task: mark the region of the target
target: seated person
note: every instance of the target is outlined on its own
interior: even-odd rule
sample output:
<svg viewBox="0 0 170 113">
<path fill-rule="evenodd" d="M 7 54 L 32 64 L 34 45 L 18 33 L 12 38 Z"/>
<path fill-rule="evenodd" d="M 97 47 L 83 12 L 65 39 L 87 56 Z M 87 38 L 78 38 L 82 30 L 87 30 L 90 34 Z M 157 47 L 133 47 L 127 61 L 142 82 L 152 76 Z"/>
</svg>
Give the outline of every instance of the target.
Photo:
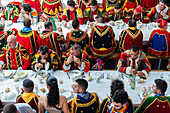
<svg viewBox="0 0 170 113">
<path fill-rule="evenodd" d="M 170 21 L 170 10 L 166 4 L 166 0 L 160 0 L 158 5 L 157 5 L 151 9 L 151 10 L 147 15 L 151 20 L 152 21 L 156 21 L 158 19 L 163 19 L 169 21 Z"/>
<path fill-rule="evenodd" d="M 9 69 L 17 69 L 21 67 L 24 71 L 25 70 L 30 66 L 30 59 L 28 51 L 20 44 L 16 41 L 16 36 L 12 35 L 10 35 L 7 39 L 7 45 L 1 49 L 3 49 L 3 50 L 0 56 L 0 70 L 2 70 L 2 68 Z"/>
<path fill-rule="evenodd" d="M 31 20 L 29 18 L 25 18 L 23 21 L 23 26 L 24 24 L 23 30 L 22 28 L 19 32 L 18 30 L 17 36 L 17 40 L 21 45 L 27 49 L 31 57 L 30 59 L 32 63 L 33 58 L 37 51 L 37 46 L 36 42 L 38 35 L 37 31 L 33 30 L 32 31 L 31 24 Z"/>
<path fill-rule="evenodd" d="M 132 14 L 132 18 L 136 20 L 136 21 L 140 21 L 144 23 L 149 23 L 150 21 L 149 16 L 148 18 L 146 13 L 148 13 L 142 9 L 144 8 L 141 7 L 141 5 L 138 5 L 135 9 Z"/>
<path fill-rule="evenodd" d="M 35 113 L 37 112 L 33 109 L 32 109 L 30 105 L 26 103 L 18 103 L 16 104 L 6 104 L 3 109 L 3 112 L 1 113 Z"/>
<path fill-rule="evenodd" d="M 143 100 L 139 106 L 136 110 L 136 112 L 134 113 L 168 113 L 170 110 L 170 96 L 165 96 L 165 93 L 167 89 L 167 85 L 168 85 L 166 81 L 161 79 L 155 79 L 154 83 L 152 87 L 152 92 L 156 95 L 154 96 L 149 96 L 143 99 Z"/>
<path fill-rule="evenodd" d="M 37 11 L 38 14 L 42 13 L 41 6 L 40 2 L 42 1 L 39 0 L 23 0 L 23 3 L 27 3 L 33 8 Z"/>
<path fill-rule="evenodd" d="M 134 46 L 134 45 L 139 47 L 140 50 L 144 49 L 143 48 L 143 34 L 141 30 L 139 29 L 137 29 L 137 27 L 136 20 L 134 19 L 130 19 L 128 23 L 129 27 L 129 28 L 122 31 L 119 37 L 120 43 L 119 45 L 120 51 L 124 52 L 125 51 L 129 49 L 133 46 Z"/>
<path fill-rule="evenodd" d="M 8 36 L 13 34 L 14 36 L 17 32 L 18 31 L 14 28 L 10 31 L 4 31 L 5 27 L 5 22 L 4 21 L 0 21 L 0 52 L 4 50 L 1 49 L 5 46 L 6 46 L 7 43 L 6 40 Z"/>
<path fill-rule="evenodd" d="M 107 15 L 104 8 L 102 6 L 98 6 L 97 3 L 97 1 L 96 0 L 92 0 L 90 6 L 91 7 L 87 7 L 84 12 L 84 23 L 89 25 L 92 26 L 94 21 L 95 21 L 95 17 L 99 15 L 102 15 L 104 18 L 104 22 L 108 21 L 107 20 L 106 16 L 107 18 Z"/>
<path fill-rule="evenodd" d="M 67 34 L 67 38 L 66 36 L 67 40 L 66 38 L 67 46 L 66 52 L 67 50 L 67 52 L 70 51 L 71 46 L 75 44 L 76 43 L 80 45 L 81 45 L 81 49 L 85 51 L 86 51 L 86 50 L 89 46 L 89 38 L 88 34 L 84 31 L 80 30 L 79 27 L 80 26 L 79 23 L 78 19 L 76 19 L 72 21 L 72 25 L 74 29 L 72 30 L 68 33 Z"/>
<path fill-rule="evenodd" d="M 122 0 L 102 0 L 102 4 L 103 8 L 107 11 L 105 12 L 109 12 L 109 10 L 114 9 L 116 9 L 116 7 L 118 4 L 122 4 Z"/>
<path fill-rule="evenodd" d="M 90 4 L 92 0 L 77 0 L 77 3 L 78 7 L 82 10 L 83 13 L 84 11 Z M 76 0 L 75 0 L 75 1 L 76 1 Z"/>
<path fill-rule="evenodd" d="M 19 12 L 18 8 L 17 8 L 9 3 L 5 9 L 3 11 L 1 15 L 1 21 L 3 21 L 8 20 L 6 21 L 12 20 L 13 23 L 17 23 L 17 20 L 19 16 Z"/>
<path fill-rule="evenodd" d="M 61 20 L 65 23 L 62 24 L 66 27 L 67 27 L 67 23 L 65 22 L 73 21 L 71 20 L 78 19 L 80 24 L 83 24 L 83 15 L 81 9 L 76 9 L 75 6 L 75 2 L 72 0 L 68 0 L 67 3 L 67 8 L 65 8 L 65 9 L 62 16 Z"/>
<path fill-rule="evenodd" d="M 41 33 L 39 34 L 36 43 L 37 41 L 37 48 L 39 49 L 41 45 L 45 45 L 49 47 L 48 48 L 53 50 L 54 51 L 58 54 L 58 57 L 60 57 L 60 50 L 59 43 L 62 44 L 64 44 L 65 40 L 64 41 L 64 36 L 62 34 L 62 29 L 61 32 L 57 33 L 53 31 L 53 23 L 51 21 L 47 21 L 46 23 L 45 21 L 44 27 L 45 25 L 45 30 Z"/>
<path fill-rule="evenodd" d="M 34 57 L 33 61 L 31 65 L 32 70 L 35 71 L 44 70 L 48 70 L 53 69 L 53 71 L 55 71 L 59 68 L 61 68 L 61 62 L 56 53 L 48 48 L 46 45 L 41 45 L 40 47 L 40 51 L 37 52 Z"/>
<path fill-rule="evenodd" d="M 21 94 L 17 96 L 16 101 L 18 103 L 27 103 L 28 104 L 34 109 L 38 112 L 38 104 L 39 96 L 37 95 L 33 92 L 34 86 L 34 85 L 33 81 L 29 79 L 25 79 L 23 82 L 23 91 L 25 91 Z"/>
<path fill-rule="evenodd" d="M 109 18 L 109 20 L 115 21 L 120 20 L 125 18 L 125 14 L 124 16 L 125 11 L 123 9 L 121 4 L 119 3 L 117 4 L 116 5 L 114 9 L 110 9 L 108 12 Z M 114 21 L 113 23 L 110 24 L 114 25 Z"/>
<path fill-rule="evenodd" d="M 129 49 L 131 50 L 128 50 L 122 53 L 120 58 L 118 62 L 117 69 L 120 72 L 125 73 L 130 75 L 133 74 L 138 74 L 139 77 L 146 78 L 148 77 L 149 73 L 151 70 L 151 66 L 147 58 L 146 57 L 145 53 L 140 50 L 137 46 L 133 46 Z M 140 72 L 137 72 L 138 71 Z"/>
<path fill-rule="evenodd" d="M 90 64 L 89 60 L 88 55 L 86 52 L 81 50 L 81 46 L 77 44 L 74 44 L 71 48 L 70 50 L 71 51 L 66 54 L 66 58 L 65 58 L 63 66 L 62 65 L 63 71 L 64 71 L 66 72 L 72 69 L 72 70 L 76 69 L 80 69 L 81 71 L 88 72 L 90 69 Z"/>
<path fill-rule="evenodd" d="M 116 112 L 121 113 L 133 113 L 133 109 L 132 106 L 129 105 L 128 100 L 128 95 L 126 91 L 122 90 L 118 90 L 120 89 L 116 90 L 112 98 L 109 102 L 108 109 L 106 113 L 118 113 Z"/>
<path fill-rule="evenodd" d="M 90 42 L 90 49 L 91 55 L 96 57 L 97 58 L 103 59 L 108 58 L 114 54 L 114 47 L 115 49 L 117 45 L 115 40 L 114 39 L 115 35 L 111 26 L 108 26 L 104 24 L 104 18 L 101 16 L 97 16 L 96 19 L 96 26 L 93 26 L 91 31 Z"/>
<path fill-rule="evenodd" d="M 74 81 L 76 82 L 72 85 L 72 87 L 74 91 L 74 93 L 78 93 L 77 94 L 71 101 L 69 101 L 68 105 L 71 113 L 89 113 L 87 112 L 92 113 L 98 113 L 99 111 L 99 99 L 96 93 L 91 93 L 87 91 L 86 91 L 88 87 L 88 82 L 84 79 L 78 79 Z"/>
<path fill-rule="evenodd" d="M 32 8 L 31 8 L 30 4 L 24 3 L 26 4 L 22 4 L 21 11 L 20 16 L 19 14 L 18 22 L 24 22 L 22 21 L 26 18 L 29 18 L 30 19 L 32 23 L 37 23 L 38 21 L 38 15 L 36 10 Z"/>
<path fill-rule="evenodd" d="M 48 93 L 46 94 L 41 95 L 39 101 L 38 105 L 39 111 L 39 113 L 62 113 L 62 112 L 66 113 L 70 113 L 70 111 L 69 111 L 66 97 L 63 95 L 58 95 L 60 94 L 59 91 L 58 83 L 57 79 L 53 76 L 49 76 L 47 79 L 46 83 L 47 85 Z M 46 112 L 43 111 L 47 110 L 46 111 Z"/>
<path fill-rule="evenodd" d="M 162 57 L 170 57 L 170 34 L 166 29 L 168 28 L 168 24 L 166 20 L 160 19 L 159 19 L 155 22 L 158 22 L 159 29 L 154 30 L 151 34 L 150 37 L 148 44 L 148 53 L 149 53 L 155 56 Z"/>
<path fill-rule="evenodd" d="M 108 109 L 108 107 L 107 106 L 111 103 L 109 103 L 113 96 L 117 90 L 124 90 L 124 85 L 123 81 L 122 81 L 118 79 L 114 79 L 116 80 L 112 81 L 110 88 L 111 92 L 110 91 L 110 96 L 108 96 L 108 97 L 103 99 L 100 105 L 100 113 L 106 113 Z M 134 106 L 131 99 L 130 98 L 129 96 L 127 101 L 128 105 L 132 107 L 133 109 L 134 112 Z"/>
</svg>

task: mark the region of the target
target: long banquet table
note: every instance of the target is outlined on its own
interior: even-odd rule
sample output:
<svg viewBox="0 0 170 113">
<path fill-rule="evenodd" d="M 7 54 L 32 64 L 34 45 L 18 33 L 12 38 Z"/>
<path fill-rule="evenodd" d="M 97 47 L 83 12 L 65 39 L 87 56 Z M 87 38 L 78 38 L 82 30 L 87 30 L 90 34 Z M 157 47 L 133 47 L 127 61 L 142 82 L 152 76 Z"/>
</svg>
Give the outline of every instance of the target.
<svg viewBox="0 0 170 113">
<path fill-rule="evenodd" d="M 160 78 L 160 76 L 162 73 L 164 78 L 167 82 L 166 78 L 167 74 L 169 74 L 170 72 L 162 71 L 151 71 L 148 79 L 143 83 L 138 83 L 136 80 L 136 87 L 133 91 L 131 88 L 129 84 L 128 79 L 124 75 L 123 79 L 122 76 L 117 77 L 118 72 L 116 71 L 90 71 L 87 73 L 85 73 L 85 79 L 87 79 L 90 75 L 93 79 L 93 80 L 88 82 L 89 84 L 89 86 L 87 90 L 90 92 L 94 92 L 98 94 L 101 103 L 102 99 L 103 99 L 110 95 L 110 89 L 111 79 L 108 79 L 108 75 L 113 75 L 113 78 L 117 78 L 122 79 L 125 85 L 125 90 L 127 91 L 135 106 L 138 106 L 141 102 L 143 97 L 139 96 L 142 92 L 142 87 L 144 87 L 148 88 L 148 85 L 152 85 L 154 83 L 154 79 Z M 15 103 L 16 101 L 16 97 L 10 100 L 5 100 L 2 98 L 5 93 L 4 94 L 4 90 L 7 88 L 10 88 L 11 92 L 13 92 L 17 94 L 17 92 L 15 88 L 16 84 L 20 87 L 18 88 L 22 88 L 22 83 L 24 79 L 28 78 L 34 81 L 35 86 L 39 85 L 38 86 L 38 89 L 45 88 L 47 91 L 45 79 L 44 81 L 44 78 L 41 84 L 39 81 L 39 78 L 41 78 L 37 76 L 36 78 L 36 73 L 31 70 L 25 70 L 23 71 L 27 73 L 27 75 L 25 78 L 21 79 L 20 78 L 18 82 L 14 82 L 14 80 L 9 78 L 3 78 L 2 82 L 1 80 L 0 83 L 0 96 L 2 100 L 3 105 L 7 103 Z M 73 91 L 71 87 L 71 86 L 74 82 L 71 77 L 70 80 L 68 76 L 65 72 L 61 71 L 63 70 L 59 70 L 55 72 L 51 75 L 54 75 L 59 81 L 59 79 L 63 80 L 63 84 L 58 83 L 59 85 L 59 89 L 63 88 L 65 90 Z M 99 81 L 101 82 L 98 83 L 96 82 L 95 77 L 96 73 L 99 74 L 104 74 L 104 78 Z M 168 87 L 166 93 L 166 95 L 170 95 L 170 82 L 168 82 Z M 44 94 L 40 91 L 36 91 L 37 94 L 41 95 Z M 68 101 L 73 98 L 74 95 L 72 95 L 72 96 L 68 98 Z M 12 71 L 15 72 L 15 70 Z M 69 76 L 71 76 L 70 73 Z M 34 90 L 35 92 L 35 89 Z"/>
<path fill-rule="evenodd" d="M 145 42 L 149 41 L 149 38 L 151 33 L 154 29 L 158 29 L 157 24 L 155 23 L 149 23 L 151 24 L 147 24 L 137 25 L 137 29 L 138 27 L 143 33 L 143 41 Z M 118 41 L 119 41 L 119 36 L 123 30 L 128 28 L 128 25 L 126 24 L 112 26 L 110 23 L 106 23 L 106 25 L 110 25 L 112 28 L 115 34 L 115 40 Z M 56 26 L 59 27 L 61 27 L 63 31 L 63 35 L 65 36 L 66 39 L 66 34 L 72 30 L 74 28 L 70 27 L 64 27 L 62 23 L 63 22 L 56 22 Z M 6 24 L 5 29 L 5 30 L 9 30 L 13 28 L 17 28 L 15 29 L 19 30 L 23 28 L 23 23 L 13 23 L 12 25 L 8 26 Z M 45 28 L 44 27 L 44 22 L 40 22 L 37 24 L 32 24 L 31 28 L 34 30 L 38 30 L 39 29 L 41 33 Z M 80 29 L 83 30 L 87 30 L 87 31 L 90 37 L 91 27 L 90 29 L 87 25 L 83 24 L 84 25 L 80 25 Z M 166 30 L 170 31 L 170 23 L 168 23 L 168 29 Z M 68 22 L 67 25 L 69 26 L 72 24 Z"/>
</svg>

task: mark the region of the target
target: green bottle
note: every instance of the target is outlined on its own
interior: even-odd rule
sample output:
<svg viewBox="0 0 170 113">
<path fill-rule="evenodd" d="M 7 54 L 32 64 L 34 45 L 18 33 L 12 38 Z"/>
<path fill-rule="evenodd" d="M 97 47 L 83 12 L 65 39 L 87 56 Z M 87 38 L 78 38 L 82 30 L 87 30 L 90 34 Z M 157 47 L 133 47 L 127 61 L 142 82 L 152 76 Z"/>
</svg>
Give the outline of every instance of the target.
<svg viewBox="0 0 170 113">
<path fill-rule="evenodd" d="M 132 90 L 136 89 L 135 88 L 135 84 L 136 80 L 135 77 L 135 73 L 132 78 L 131 87 Z"/>
</svg>

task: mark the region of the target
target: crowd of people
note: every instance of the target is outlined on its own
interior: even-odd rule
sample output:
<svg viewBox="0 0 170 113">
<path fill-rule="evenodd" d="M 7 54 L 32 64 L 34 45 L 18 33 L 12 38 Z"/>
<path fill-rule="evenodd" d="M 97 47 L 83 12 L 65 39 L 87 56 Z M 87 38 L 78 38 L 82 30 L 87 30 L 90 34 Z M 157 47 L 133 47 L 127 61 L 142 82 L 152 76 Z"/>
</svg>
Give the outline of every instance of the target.
<svg viewBox="0 0 170 113">
<path fill-rule="evenodd" d="M 43 0 L 42 5 L 39 0 L 24 0 L 23 3 L 17 2 L 12 2 L 5 6 L 2 12 L 0 19 L 0 70 L 9 69 L 9 70 L 18 69 L 27 70 L 31 69 L 38 72 L 41 70 L 51 70 L 55 71 L 61 69 L 65 72 L 76 69 L 87 73 L 93 66 L 93 69 L 100 70 L 112 60 L 116 70 L 129 75 L 138 75 L 140 78 L 147 79 L 152 66 L 155 66 L 155 61 L 153 64 L 148 61 L 146 53 L 157 57 L 158 58 L 166 58 L 164 65 L 170 65 L 170 43 L 170 35 L 167 30 L 170 19 L 170 15 L 169 0 L 124 0 L 103 0 L 102 4 L 100 4 L 95 0 L 68 0 L 65 8 L 60 0 L 50 1 L 52 0 Z M 58 82 L 55 77 L 50 76 L 47 80 L 47 88 L 49 91 L 47 94 L 40 97 L 33 92 L 34 84 L 31 80 L 27 79 L 23 81 L 23 93 L 17 97 L 17 104 L 8 104 L 3 109 L 3 113 L 15 113 L 18 111 L 22 113 L 26 112 L 31 113 L 38 112 L 42 113 L 46 112 L 51 113 L 55 112 L 74 113 L 88 112 L 93 113 L 107 113 L 124 112 L 133 113 L 135 110 L 132 102 L 126 91 L 124 89 L 124 84 L 119 80 L 113 81 L 111 87 L 111 95 L 104 99 L 101 104 L 96 93 L 91 93 L 87 91 L 88 83 L 85 79 L 77 79 L 72 87 L 73 87 L 74 93 L 78 93 L 67 105 L 67 100 L 65 96 L 59 95 Z M 162 112 L 169 113 L 169 108 L 170 98 L 165 96 L 165 92 L 167 88 L 167 84 L 164 80 L 156 79 L 152 89 L 156 96 L 145 98 L 135 112 L 140 113 L 144 112 L 149 113 L 154 107 L 154 112 L 160 112 L 159 109 Z M 149 37 L 146 51 L 143 51 L 143 33 L 137 26 L 138 21 L 146 24 L 154 22 L 158 23 L 158 29 L 152 31 Z M 124 29 L 119 35 L 119 41 L 115 42 L 115 34 L 114 29 L 110 26 L 115 26 L 115 21 L 124 22 L 128 25 L 129 29 Z M 14 23 L 23 23 L 24 27 L 20 30 L 13 28 L 9 31 L 5 31 L 5 21 L 11 21 Z M 41 33 L 31 28 L 31 24 L 35 24 L 39 22 L 44 22 L 44 26 L 45 30 Z M 71 22 L 72 29 L 67 33 L 66 37 L 64 37 L 62 28 L 57 26 L 55 22 L 62 22 L 63 27 L 68 27 Z M 80 30 L 80 25 L 86 24 L 91 30 L 90 35 L 85 31 Z M 62 50 L 59 46 L 66 44 L 66 49 Z M 108 21 L 111 25 L 105 25 Z M 149 105 L 154 102 L 156 104 Z M 20 103 L 28 103 L 26 104 L 18 104 Z M 158 102 L 160 106 L 156 106 Z"/>
</svg>

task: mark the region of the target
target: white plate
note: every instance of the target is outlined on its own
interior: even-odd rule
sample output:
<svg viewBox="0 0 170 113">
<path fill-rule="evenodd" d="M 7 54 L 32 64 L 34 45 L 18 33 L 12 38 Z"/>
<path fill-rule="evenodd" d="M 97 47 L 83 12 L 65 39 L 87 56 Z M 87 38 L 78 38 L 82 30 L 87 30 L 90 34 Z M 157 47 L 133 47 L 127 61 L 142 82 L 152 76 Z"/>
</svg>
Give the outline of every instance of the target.
<svg viewBox="0 0 170 113">
<path fill-rule="evenodd" d="M 26 73 L 22 71 L 21 71 L 17 73 L 17 77 L 21 79 L 27 76 L 27 73 Z"/>
<path fill-rule="evenodd" d="M 72 92 L 68 90 L 64 90 L 60 92 L 60 94 L 65 96 L 67 99 L 71 97 L 72 96 Z"/>
<path fill-rule="evenodd" d="M 44 78 L 48 76 L 48 74 L 47 70 L 40 70 L 40 72 L 39 73 L 42 78 Z"/>
<path fill-rule="evenodd" d="M 5 25 L 9 26 L 13 24 L 13 22 L 11 21 L 5 21 Z"/>
<path fill-rule="evenodd" d="M 153 94 L 148 91 L 143 91 L 145 92 L 141 92 L 140 95 L 141 99 L 143 99 L 149 96 L 153 96 L 151 95 Z"/>
<path fill-rule="evenodd" d="M 7 92 L 9 93 L 4 93 L 3 97 L 2 95 L 2 100 L 13 100 L 14 98 L 15 96 L 16 98 L 16 93 L 12 92 Z"/>
<path fill-rule="evenodd" d="M 9 77 L 12 75 L 12 71 L 11 70 L 7 70 L 2 72 L 3 77 L 6 77 L 4 78 Z"/>
</svg>

